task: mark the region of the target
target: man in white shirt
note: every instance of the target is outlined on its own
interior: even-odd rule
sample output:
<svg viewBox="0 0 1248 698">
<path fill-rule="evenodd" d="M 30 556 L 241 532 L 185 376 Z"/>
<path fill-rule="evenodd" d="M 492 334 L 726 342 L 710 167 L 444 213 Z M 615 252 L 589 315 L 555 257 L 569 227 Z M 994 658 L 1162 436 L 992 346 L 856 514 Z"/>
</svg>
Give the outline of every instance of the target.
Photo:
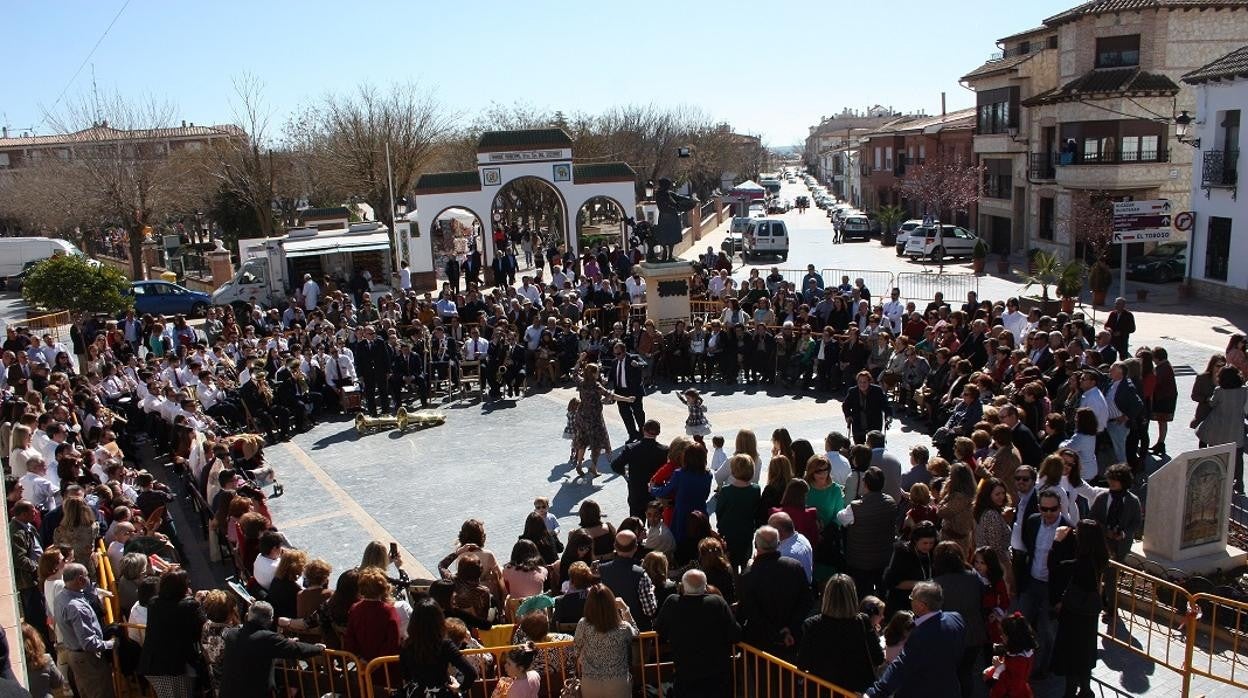
<svg viewBox="0 0 1248 698">
<path fill-rule="evenodd" d="M 40 348 L 40 351 L 44 360 L 49 366 L 55 366 L 55 361 L 57 354 L 63 352 L 68 355 L 69 353 L 65 345 L 55 342 L 50 334 L 44 334 L 42 338 L 44 343 Z"/>
<path fill-rule="evenodd" d="M 449 295 L 444 293 L 440 297 L 434 304 L 435 309 L 439 316 L 444 321 L 449 321 L 450 317 L 457 314 L 457 308 L 456 304 Z"/>
<path fill-rule="evenodd" d="M 647 504 L 645 516 L 646 534 L 643 546 L 648 550 L 656 551 L 670 556 L 675 550 L 676 543 L 673 535 L 663 522 L 662 517 L 662 504 L 656 501 Z"/>
<path fill-rule="evenodd" d="M 895 288 L 891 290 L 890 300 L 883 305 L 883 309 L 884 317 L 894 336 L 901 334 L 903 318 L 905 311 L 905 305 L 899 300 L 900 294 L 899 289 Z"/>
<path fill-rule="evenodd" d="M 632 304 L 644 304 L 646 301 L 646 280 L 640 276 L 635 269 L 632 274 L 625 280 L 625 288 Z"/>
<path fill-rule="evenodd" d="M 401 290 L 405 292 L 411 290 L 411 273 L 408 262 L 405 260 L 401 262 L 401 266 L 399 274 L 399 285 Z"/>
<path fill-rule="evenodd" d="M 326 381 L 334 390 L 340 390 L 343 385 L 355 383 L 356 373 L 352 357 L 335 345 L 331 348 L 330 358 L 324 368 L 326 376 Z"/>
<path fill-rule="evenodd" d="M 1105 431 L 1110 418 L 1110 408 L 1105 396 L 1100 389 L 1098 377 L 1095 372 L 1088 370 L 1080 373 L 1079 384 L 1081 394 L 1079 408 L 1087 407 L 1092 410 L 1096 416 L 1098 433 Z"/>
<path fill-rule="evenodd" d="M 532 278 L 525 275 L 522 279 L 522 285 L 516 291 L 518 295 L 528 300 L 532 305 L 540 305 L 541 297 L 540 289 L 536 285 L 532 284 Z"/>
<path fill-rule="evenodd" d="M 1006 310 L 1001 317 L 1004 328 L 1011 332 L 1015 340 L 1015 345 L 1018 346 L 1020 340 L 1024 338 L 1028 321 L 1027 316 L 1019 310 L 1019 303 L 1018 298 L 1012 298 L 1007 299 Z"/>
<path fill-rule="evenodd" d="M 809 541 L 800 533 L 795 530 L 793 522 L 789 514 L 781 512 L 770 515 L 767 524 L 778 531 L 780 538 L 778 549 L 782 557 L 787 557 L 795 560 L 801 564 L 809 582 L 813 582 L 813 549 Z"/>
<path fill-rule="evenodd" d="M 851 467 L 845 456 L 841 454 L 841 449 L 850 447 L 849 438 L 838 432 L 831 432 L 825 439 L 825 456 L 828 460 L 831 467 L 830 476 L 833 481 L 844 487 L 851 472 Z"/>
<path fill-rule="evenodd" d="M 305 310 L 310 311 L 317 308 L 321 290 L 310 274 L 305 274 L 302 289 Z"/>
<path fill-rule="evenodd" d="M 46 433 L 48 438 L 42 445 L 38 447 L 45 463 L 57 463 L 55 453 L 57 448 L 66 441 L 68 434 L 66 425 L 55 422 L 50 422 L 46 429 Z M 54 485 L 56 484 L 54 476 L 49 479 L 54 481 Z"/>
<path fill-rule="evenodd" d="M 489 352 L 489 342 L 480 337 L 480 332 L 478 326 L 473 326 L 469 331 L 469 337 L 464 343 L 462 349 L 462 355 L 464 360 L 469 361 L 483 361 Z"/>
<path fill-rule="evenodd" d="M 274 531 L 267 531 L 261 534 L 259 542 L 259 552 L 254 562 L 252 575 L 261 587 L 268 590 L 274 578 L 283 551 L 281 535 Z"/>
<path fill-rule="evenodd" d="M 711 276 L 708 285 L 708 292 L 711 297 L 717 299 L 721 296 L 726 286 L 727 280 L 727 271 L 721 270 L 719 274 Z"/>
<path fill-rule="evenodd" d="M 42 512 L 46 512 L 59 505 L 59 494 L 57 489 L 47 477 L 47 470 L 46 461 L 40 455 L 34 455 L 27 459 L 26 465 L 27 471 L 19 480 L 22 488 L 24 498 L 33 504 Z"/>
</svg>

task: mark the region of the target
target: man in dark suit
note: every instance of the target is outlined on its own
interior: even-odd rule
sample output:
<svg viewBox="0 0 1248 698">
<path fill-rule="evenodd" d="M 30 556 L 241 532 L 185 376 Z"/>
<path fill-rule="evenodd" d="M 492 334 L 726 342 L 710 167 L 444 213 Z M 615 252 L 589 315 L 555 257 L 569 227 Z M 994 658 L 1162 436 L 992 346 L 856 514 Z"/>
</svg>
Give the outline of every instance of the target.
<svg viewBox="0 0 1248 698">
<path fill-rule="evenodd" d="M 240 698 L 257 698 L 270 696 L 276 689 L 274 678 L 274 664 L 277 659 L 292 660 L 317 656 L 324 653 L 325 644 L 307 644 L 286 638 L 272 630 L 274 619 L 273 607 L 267 602 L 259 601 L 250 605 L 243 625 L 226 631 L 223 636 L 224 644 L 222 671 L 221 695 L 228 695 Z"/>
<path fill-rule="evenodd" d="M 439 325 L 434 327 L 429 346 L 427 373 L 429 378 L 434 381 L 443 380 L 449 380 L 453 385 L 458 386 L 459 380 L 459 362 L 460 352 L 457 342 L 452 338 L 447 336 L 443 327 Z"/>
<path fill-rule="evenodd" d="M 971 331 L 959 348 L 958 355 L 970 361 L 974 370 L 980 370 L 986 365 L 988 357 L 985 341 L 987 337 L 988 325 L 983 319 L 975 319 L 971 325 Z"/>
<path fill-rule="evenodd" d="M 1054 548 L 1074 545 L 1074 537 L 1058 540 L 1058 529 L 1074 525 L 1061 513 L 1063 500 L 1059 493 L 1047 488 L 1036 495 L 1038 512 L 1024 520 L 1021 533 L 1021 549 L 1014 549 L 1017 594 L 1015 604 L 1035 630 L 1039 646 L 1037 651 L 1034 674 L 1047 674 L 1056 629 L 1051 622 L 1050 573 L 1048 561 Z M 1063 554 L 1056 559 L 1066 559 Z"/>
<path fill-rule="evenodd" d="M 778 530 L 770 526 L 762 526 L 756 532 L 754 538 L 755 556 L 749 570 L 740 577 L 737 590 L 738 606 L 737 616 L 742 626 L 744 641 L 771 654 L 784 658 L 795 658 L 803 624 L 811 610 L 813 595 L 802 564 L 793 558 L 782 557 L 778 549 L 780 541 Z"/>
<path fill-rule="evenodd" d="M 682 593 L 668 597 L 661 607 L 655 623 L 659 637 L 671 646 L 674 663 L 674 693 L 679 696 L 732 696 L 731 686 L 733 646 L 741 639 L 741 629 L 726 601 L 720 595 L 708 593 L 705 572 L 692 568 L 681 577 Z"/>
<path fill-rule="evenodd" d="M 1130 358 L 1129 347 L 1130 336 L 1136 329 L 1133 313 L 1126 309 L 1126 300 L 1119 296 L 1115 301 L 1114 310 L 1109 313 L 1104 326 L 1111 333 L 1111 343 L 1117 352 L 1119 359 L 1124 360 Z"/>
<path fill-rule="evenodd" d="M 857 375 L 857 385 L 849 390 L 843 402 L 843 412 L 853 436 L 854 443 L 859 444 L 865 441 L 867 433 L 872 430 L 885 431 L 892 418 L 891 407 L 884 391 L 879 385 L 872 383 L 871 373 L 863 369 Z"/>
<path fill-rule="evenodd" d="M 383 340 L 377 336 L 375 329 L 370 324 L 362 329 L 362 337 L 352 347 L 357 373 L 359 377 L 365 407 L 372 416 L 378 416 L 378 402 L 382 411 L 389 411 L 388 399 L 386 392 L 386 383 L 390 362 L 390 351 Z"/>
<path fill-rule="evenodd" d="M 423 358 L 412 351 L 411 343 L 405 341 L 392 361 L 389 379 L 389 387 L 395 407 L 403 405 L 403 392 L 409 388 L 417 392 L 421 402 L 422 407 L 428 408 L 429 387 L 426 376 Z"/>
<path fill-rule="evenodd" d="M 900 654 L 886 666 L 880 678 L 864 695 L 871 697 L 890 696 L 897 698 L 962 698 L 958 669 L 964 653 L 966 641 L 966 622 L 958 612 L 943 612 L 943 592 L 939 585 L 930 581 L 922 581 L 915 584 L 909 596 L 915 624 Z"/>
<path fill-rule="evenodd" d="M 649 483 L 654 474 L 667 461 L 668 447 L 657 442 L 657 437 L 660 433 L 660 424 L 655 420 L 647 420 L 642 427 L 642 437 L 639 441 L 625 446 L 611 464 L 611 469 L 625 477 L 628 483 L 628 500 L 630 515 L 644 519 L 647 505 L 651 499 L 649 492 Z"/>
<path fill-rule="evenodd" d="M 1013 443 L 1019 452 L 1022 463 L 1039 467 L 1044 455 L 1035 434 L 1026 425 L 1021 423 L 1018 409 L 1015 405 L 1006 403 L 999 408 L 998 415 L 1002 424 L 1010 428 L 1013 435 Z"/>
<path fill-rule="evenodd" d="M 1118 352 L 1117 348 L 1113 346 L 1111 333 L 1107 330 L 1102 330 L 1096 334 L 1095 345 L 1091 348 L 1098 354 L 1100 364 L 1089 368 L 1098 368 L 1099 366 L 1110 365 L 1116 360 Z"/>
<path fill-rule="evenodd" d="M 646 365 L 639 355 L 629 353 L 623 342 L 617 342 L 613 347 L 613 360 L 609 366 L 608 385 L 615 394 L 634 397 L 632 402 L 618 402 L 617 406 L 623 422 L 628 432 L 630 442 L 641 439 L 640 426 L 646 422 L 643 404 L 644 392 L 641 369 Z"/>
</svg>

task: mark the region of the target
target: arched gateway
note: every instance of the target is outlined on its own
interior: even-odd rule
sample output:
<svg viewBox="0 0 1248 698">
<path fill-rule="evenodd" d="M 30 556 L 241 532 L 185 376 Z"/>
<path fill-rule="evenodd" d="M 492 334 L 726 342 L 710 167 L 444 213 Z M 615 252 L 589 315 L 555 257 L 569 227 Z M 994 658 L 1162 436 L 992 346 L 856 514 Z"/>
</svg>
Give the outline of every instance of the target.
<svg viewBox="0 0 1248 698">
<path fill-rule="evenodd" d="M 556 193 L 559 205 L 544 213 L 539 224 L 544 236 L 554 236 L 567 254 L 575 255 L 579 252 L 576 216 L 587 202 L 604 197 L 614 201 L 630 216 L 635 209 L 636 172 L 624 162 L 574 164 L 572 138 L 561 127 L 514 131 L 492 131 L 483 134 L 477 146 L 477 167 L 474 171 L 424 174 L 415 185 L 416 227 L 409 239 L 409 258 L 413 272 L 413 283 L 431 287 L 436 283 L 434 237 L 430 234 L 437 216 L 449 208 L 462 208 L 478 214 L 498 211 L 498 196 L 511 185 L 538 180 Z M 495 228 L 510 222 L 492 214 L 481 217 L 481 261 L 483 269 L 489 269 L 496 253 Z"/>
</svg>

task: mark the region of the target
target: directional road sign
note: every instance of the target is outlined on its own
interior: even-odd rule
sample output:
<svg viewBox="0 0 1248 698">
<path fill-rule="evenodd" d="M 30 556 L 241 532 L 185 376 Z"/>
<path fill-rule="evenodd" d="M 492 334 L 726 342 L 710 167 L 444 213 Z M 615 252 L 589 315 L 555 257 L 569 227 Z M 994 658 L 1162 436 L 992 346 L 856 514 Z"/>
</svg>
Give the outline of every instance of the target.
<svg viewBox="0 0 1248 698">
<path fill-rule="evenodd" d="M 1121 201 L 1114 204 L 1112 243 L 1116 244 L 1149 241 L 1163 241 L 1169 239 L 1171 228 L 1171 205 L 1168 200 Z"/>
</svg>

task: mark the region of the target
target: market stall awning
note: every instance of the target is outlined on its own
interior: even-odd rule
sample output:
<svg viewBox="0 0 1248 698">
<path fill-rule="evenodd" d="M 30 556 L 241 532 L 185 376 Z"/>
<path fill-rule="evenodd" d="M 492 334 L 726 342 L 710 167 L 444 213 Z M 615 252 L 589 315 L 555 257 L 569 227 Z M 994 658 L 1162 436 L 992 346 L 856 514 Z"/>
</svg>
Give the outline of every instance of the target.
<svg viewBox="0 0 1248 698">
<path fill-rule="evenodd" d="M 333 252 L 358 252 L 380 250 L 389 250 L 391 246 L 388 232 L 384 232 L 359 235 L 346 235 L 323 238 L 316 237 L 304 240 L 287 241 L 284 245 L 287 258 L 320 255 Z"/>
</svg>

